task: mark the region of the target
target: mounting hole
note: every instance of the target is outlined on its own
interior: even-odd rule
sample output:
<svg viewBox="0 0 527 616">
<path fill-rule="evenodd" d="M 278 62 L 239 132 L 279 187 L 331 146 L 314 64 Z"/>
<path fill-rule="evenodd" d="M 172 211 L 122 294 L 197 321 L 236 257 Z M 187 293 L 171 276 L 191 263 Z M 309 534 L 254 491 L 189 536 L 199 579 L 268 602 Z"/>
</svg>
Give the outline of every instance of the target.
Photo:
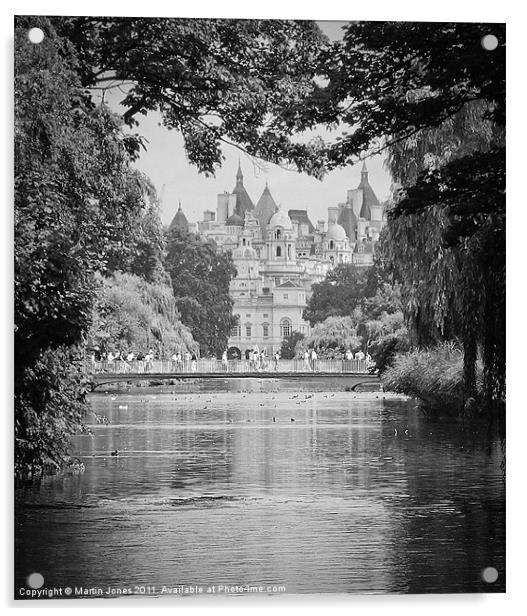
<svg viewBox="0 0 527 616">
<path fill-rule="evenodd" d="M 496 49 L 498 45 L 498 40 L 496 36 L 491 34 L 490 34 L 483 36 L 481 40 L 481 44 L 484 49 L 488 51 L 492 51 Z"/>
<path fill-rule="evenodd" d="M 44 38 L 44 32 L 41 28 L 35 27 L 30 29 L 28 33 L 28 37 L 31 43 L 38 44 L 42 42 Z"/>
<path fill-rule="evenodd" d="M 39 573 L 35 572 L 35 573 L 30 574 L 27 579 L 27 584 L 30 588 L 34 589 L 38 589 L 42 587 L 44 583 L 44 577 Z"/>
<path fill-rule="evenodd" d="M 496 568 L 492 567 L 486 567 L 482 572 L 481 576 L 484 582 L 489 583 L 494 583 L 498 578 L 498 572 Z"/>
</svg>

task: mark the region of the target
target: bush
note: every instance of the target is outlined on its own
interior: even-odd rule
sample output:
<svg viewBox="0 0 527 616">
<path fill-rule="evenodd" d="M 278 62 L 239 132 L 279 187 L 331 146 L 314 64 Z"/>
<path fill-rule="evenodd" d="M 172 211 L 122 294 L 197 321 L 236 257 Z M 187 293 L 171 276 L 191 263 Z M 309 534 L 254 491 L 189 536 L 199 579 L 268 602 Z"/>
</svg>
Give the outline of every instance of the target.
<svg viewBox="0 0 527 616">
<path fill-rule="evenodd" d="M 387 370 L 392 364 L 397 355 L 410 351 L 410 341 L 407 329 L 403 327 L 393 332 L 387 333 L 370 344 L 369 351 L 376 366 L 381 374 Z"/>
<path fill-rule="evenodd" d="M 86 391 L 85 380 L 72 349 L 60 348 L 58 349 L 45 351 L 32 366 L 25 369 L 15 389 L 15 477 L 20 478 L 32 478 L 61 470 L 71 460 L 69 454 L 69 437 L 83 429 L 82 421 L 87 409 L 85 402 Z"/>
<path fill-rule="evenodd" d="M 437 347 L 423 350 L 418 349 L 408 353 L 396 355 L 392 366 L 385 371 L 383 381 L 385 389 L 410 396 L 419 399 L 426 410 L 448 413 L 459 412 L 463 410 L 464 399 L 463 388 L 463 353 L 461 349 L 452 343 L 445 343 Z M 482 371 L 478 366 L 478 385 L 481 392 L 481 383 Z"/>
</svg>

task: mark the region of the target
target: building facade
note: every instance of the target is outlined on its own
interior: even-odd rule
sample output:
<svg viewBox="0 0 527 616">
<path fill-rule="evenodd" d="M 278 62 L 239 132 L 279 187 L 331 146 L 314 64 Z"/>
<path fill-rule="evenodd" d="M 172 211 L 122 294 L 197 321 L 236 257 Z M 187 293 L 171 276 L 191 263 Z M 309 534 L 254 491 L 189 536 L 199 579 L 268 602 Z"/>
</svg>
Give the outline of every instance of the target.
<svg viewBox="0 0 527 616">
<path fill-rule="evenodd" d="M 242 169 L 239 165 L 234 190 L 217 195 L 216 211 L 208 210 L 197 224 L 197 232 L 215 242 L 222 251 L 231 251 L 237 273 L 230 290 L 238 322 L 231 332 L 229 340 L 229 356 L 243 357 L 256 346 L 271 354 L 280 348 L 283 339 L 294 331 L 309 335 L 311 327 L 302 317 L 314 283 L 322 281 L 329 270 L 343 263 L 353 263 L 362 267 L 373 264 L 375 245 L 385 221 L 385 208 L 379 202 L 369 183 L 368 172 L 364 163 L 361 174 L 361 182 L 357 188 L 348 191 L 346 201 L 328 209 L 328 219 L 317 221 L 316 228 L 311 222 L 307 210 L 293 209 L 286 211 L 277 205 L 267 184 L 255 206 L 244 185 Z M 170 226 L 191 230 L 180 206 Z"/>
</svg>

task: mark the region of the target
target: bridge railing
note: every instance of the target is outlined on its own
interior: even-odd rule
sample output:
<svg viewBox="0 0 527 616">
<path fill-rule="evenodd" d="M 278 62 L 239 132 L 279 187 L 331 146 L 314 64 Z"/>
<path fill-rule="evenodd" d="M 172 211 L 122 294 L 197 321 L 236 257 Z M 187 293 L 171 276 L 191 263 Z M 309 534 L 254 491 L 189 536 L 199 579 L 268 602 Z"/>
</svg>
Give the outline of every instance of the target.
<svg viewBox="0 0 527 616">
<path fill-rule="evenodd" d="M 258 362 L 254 362 L 250 360 L 229 360 L 225 362 L 213 358 L 194 361 L 153 360 L 149 362 L 136 360 L 130 361 L 120 360 L 109 362 L 87 360 L 84 364 L 84 370 L 88 373 L 103 373 L 136 375 L 141 374 L 167 374 L 180 373 L 184 374 L 197 373 L 242 373 L 253 372 L 257 373 L 288 372 L 293 373 L 319 372 L 340 374 L 345 373 L 367 373 L 372 365 L 366 359 L 336 360 L 319 359 L 314 362 L 301 359 L 295 359 L 289 360 L 281 359 L 277 361 L 271 358 Z"/>
</svg>

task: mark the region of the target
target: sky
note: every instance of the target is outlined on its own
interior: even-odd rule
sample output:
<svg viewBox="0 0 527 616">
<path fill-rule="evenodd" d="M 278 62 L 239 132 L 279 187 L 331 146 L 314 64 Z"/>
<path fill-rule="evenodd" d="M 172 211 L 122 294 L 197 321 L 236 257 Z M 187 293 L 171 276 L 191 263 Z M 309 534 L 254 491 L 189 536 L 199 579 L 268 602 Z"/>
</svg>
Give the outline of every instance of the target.
<svg viewBox="0 0 527 616">
<path fill-rule="evenodd" d="M 233 146 L 223 145 L 223 152 L 226 159 L 215 177 L 206 177 L 187 161 L 184 149 L 182 136 L 176 131 L 161 126 L 161 116 L 157 113 L 149 113 L 146 117 L 141 116 L 136 132 L 144 136 L 147 142 L 147 151 L 142 153 L 135 166 L 150 177 L 161 199 L 161 217 L 164 224 L 169 224 L 177 210 L 179 202 L 190 223 L 202 220 L 204 210 L 216 210 L 217 194 L 233 190 L 236 182 L 235 178 L 239 161 L 244 177 L 244 184 L 255 206 L 260 197 L 267 181 L 275 202 L 285 209 L 307 209 L 311 220 L 315 225 L 317 220 L 327 220 L 327 209 L 346 200 L 347 190 L 358 187 L 362 162 L 331 172 L 321 181 L 304 174 L 286 170 L 271 163 L 255 164 L 252 158 Z M 378 155 L 367 160 L 370 183 L 381 202 L 389 196 L 391 179 L 384 167 L 384 156 Z M 322 21 L 319 26 L 332 39 L 340 38 L 344 22 Z M 109 101 L 114 108 L 123 96 L 114 94 Z M 323 129 L 313 135 L 329 136 L 328 132 Z"/>
</svg>

